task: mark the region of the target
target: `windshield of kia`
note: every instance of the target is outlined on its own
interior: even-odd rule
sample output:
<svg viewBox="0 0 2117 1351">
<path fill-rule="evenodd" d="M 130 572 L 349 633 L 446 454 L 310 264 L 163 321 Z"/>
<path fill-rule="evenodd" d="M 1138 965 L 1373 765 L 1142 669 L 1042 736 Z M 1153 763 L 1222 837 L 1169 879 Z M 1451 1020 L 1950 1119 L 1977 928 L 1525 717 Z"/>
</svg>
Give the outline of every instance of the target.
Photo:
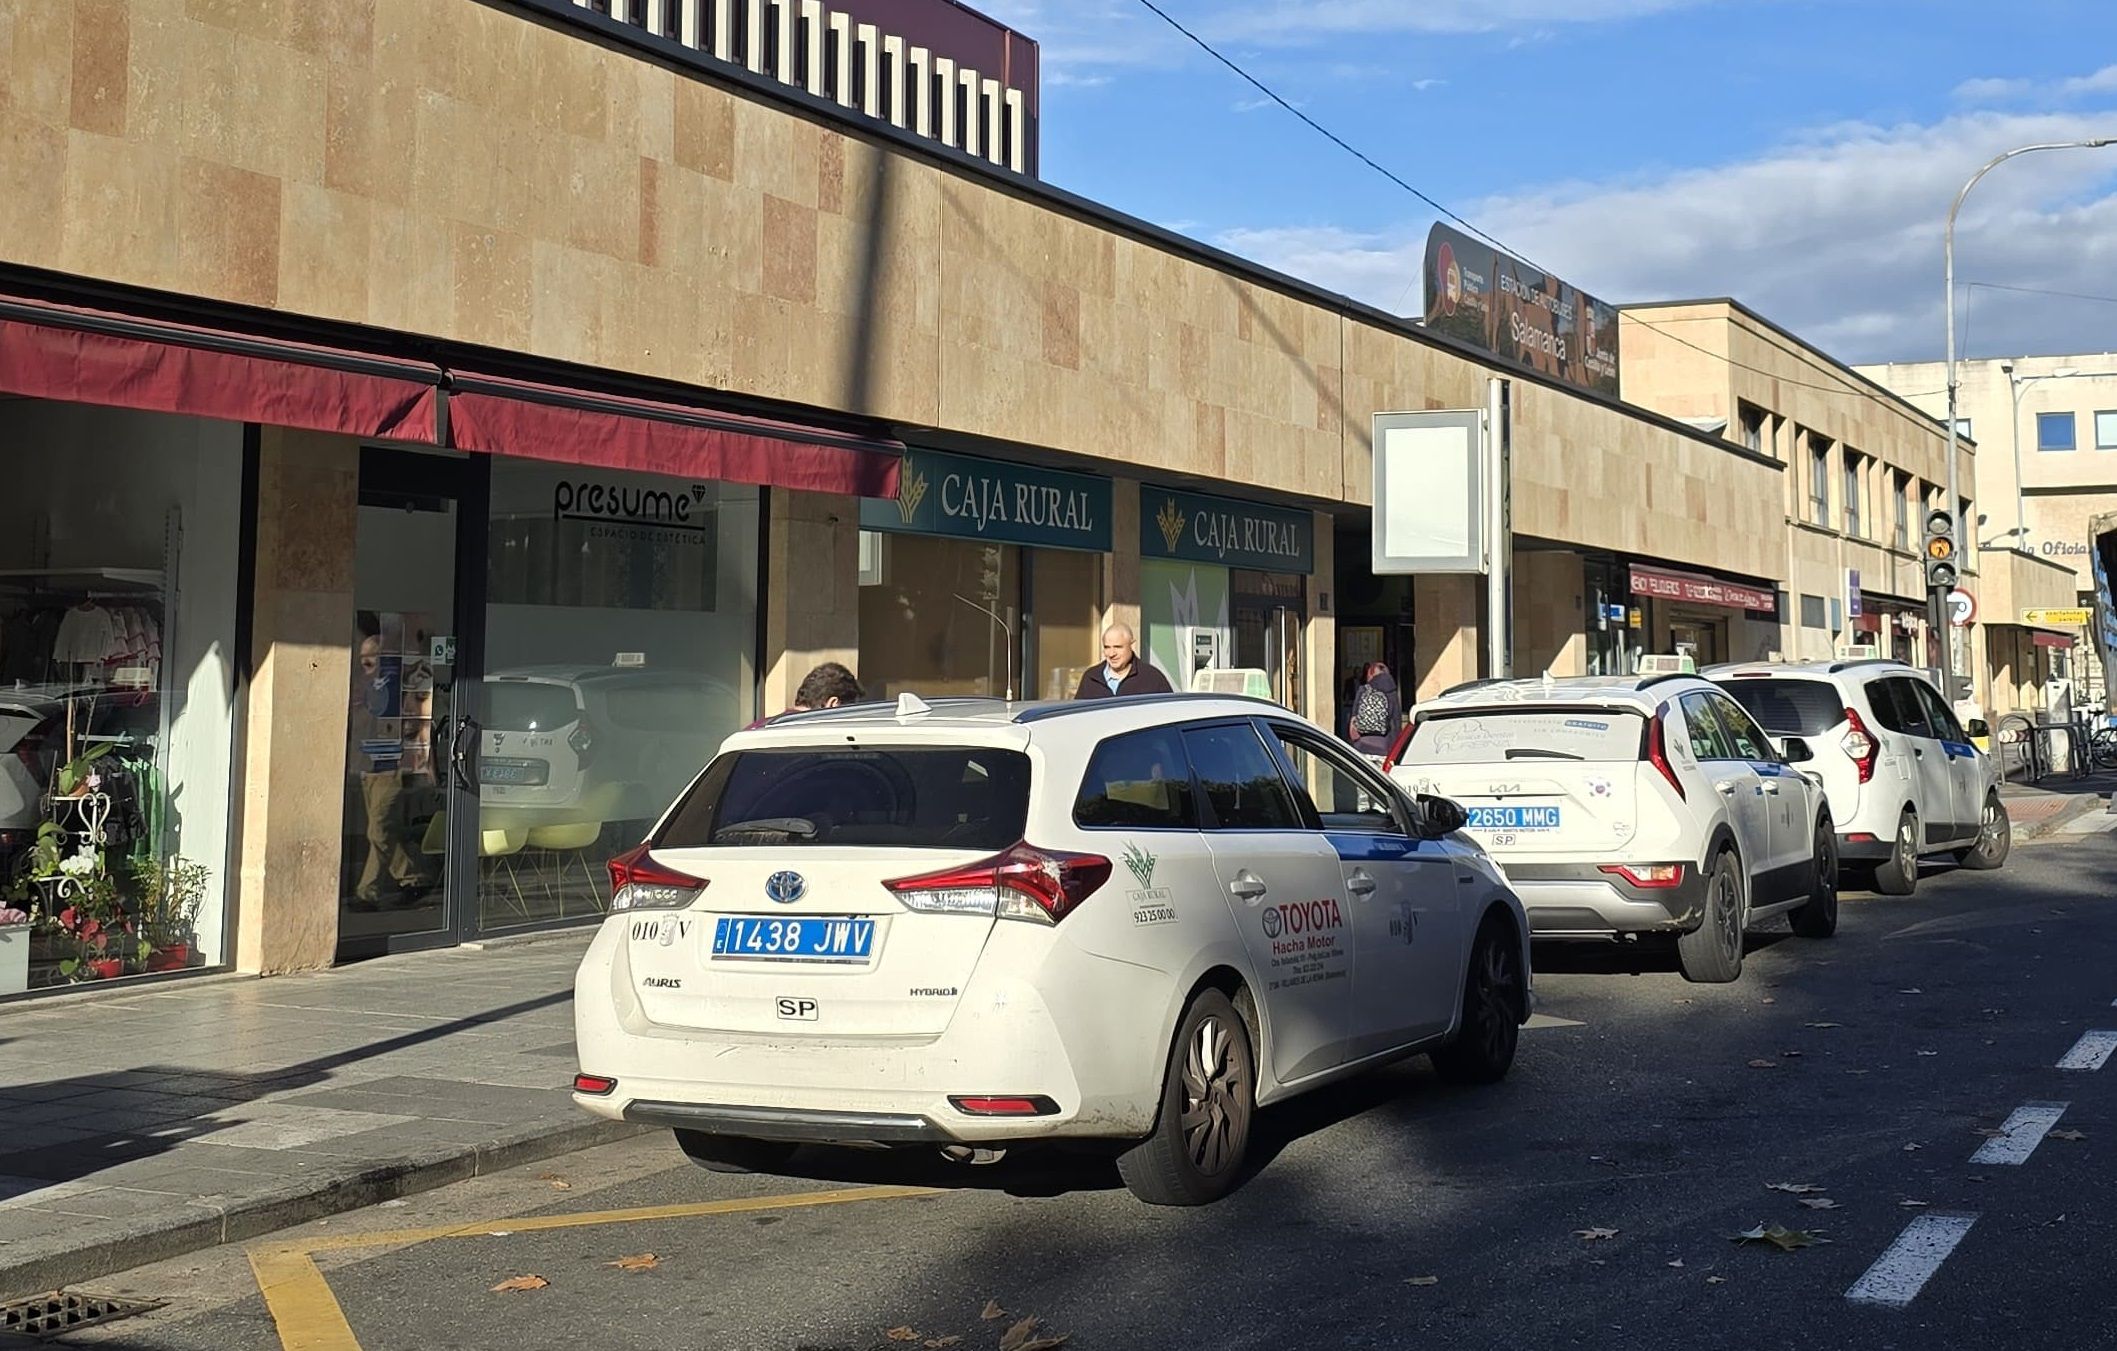
<svg viewBox="0 0 2117 1351">
<path fill-rule="evenodd" d="M 1431 765 L 1548 761 L 1609 763 L 1637 761 L 1641 756 L 1646 720 L 1642 711 L 1587 707 L 1574 709 L 1484 709 L 1471 712 L 1421 715 L 1403 758 L 1404 762 Z"/>
<path fill-rule="evenodd" d="M 747 750 L 722 756 L 687 794 L 654 842 L 667 848 L 816 845 L 1001 851 L 1022 840 L 1028 811 L 1030 761 L 1021 751 L 989 748 L 893 747 Z"/>
</svg>

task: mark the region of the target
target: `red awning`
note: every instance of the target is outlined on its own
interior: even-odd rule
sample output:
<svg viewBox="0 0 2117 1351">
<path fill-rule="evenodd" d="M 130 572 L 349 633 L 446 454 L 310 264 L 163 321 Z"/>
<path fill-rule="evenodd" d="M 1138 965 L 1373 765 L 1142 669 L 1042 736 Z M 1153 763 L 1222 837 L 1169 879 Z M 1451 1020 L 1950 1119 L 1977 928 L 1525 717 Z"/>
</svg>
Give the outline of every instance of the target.
<svg viewBox="0 0 2117 1351">
<path fill-rule="evenodd" d="M 2040 631 L 2032 631 L 2032 643 L 2035 647 L 2064 650 L 2072 649 L 2077 644 L 2073 636 L 2056 634 Z"/>
<path fill-rule="evenodd" d="M 0 393 L 426 443 L 437 441 L 437 367 L 315 345 L 261 338 L 206 327 L 153 320 L 18 297 L 0 296 Z"/>
<path fill-rule="evenodd" d="M 709 411 L 629 397 L 596 394 L 498 377 L 457 373 L 447 401 L 451 444 L 460 449 L 677 476 L 880 498 L 895 496 L 902 444 L 736 414 Z"/>
<path fill-rule="evenodd" d="M 1649 596 L 1720 608 L 1776 613 L 1776 599 L 1772 591 L 1704 576 L 1645 567 L 1637 564 L 1630 567 L 1630 583 L 1632 594 Z"/>
</svg>

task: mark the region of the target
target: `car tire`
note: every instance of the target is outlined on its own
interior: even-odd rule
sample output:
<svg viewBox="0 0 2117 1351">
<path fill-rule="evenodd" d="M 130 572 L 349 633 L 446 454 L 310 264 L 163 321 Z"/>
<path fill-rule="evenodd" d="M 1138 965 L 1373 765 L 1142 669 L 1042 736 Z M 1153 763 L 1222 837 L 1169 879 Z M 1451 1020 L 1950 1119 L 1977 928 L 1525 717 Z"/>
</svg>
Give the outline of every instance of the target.
<svg viewBox="0 0 2117 1351">
<path fill-rule="evenodd" d="M 1723 850 L 1716 858 L 1708 876 L 1704 918 L 1696 929 L 1679 936 L 1677 945 L 1680 970 L 1685 980 L 1694 983 L 1729 983 L 1739 979 L 1743 964 L 1743 942 L 1746 919 L 1747 878 L 1733 850 Z"/>
<path fill-rule="evenodd" d="M 1154 1133 L 1120 1154 L 1116 1162 L 1123 1182 L 1137 1199 L 1153 1205 L 1196 1206 L 1212 1203 L 1232 1190 L 1241 1177 L 1255 1108 L 1255 1061 L 1247 1026 L 1229 998 L 1217 990 L 1200 991 L 1185 1009 L 1170 1051 Z"/>
<path fill-rule="evenodd" d="M 1516 1055 L 1527 996 L 1527 984 L 1520 944 L 1505 923 L 1493 918 L 1482 926 L 1472 948 L 1466 974 L 1456 1037 L 1429 1055 L 1433 1068 L 1442 1081 L 1457 1085 L 1490 1085 L 1504 1079 Z"/>
<path fill-rule="evenodd" d="M 678 1129 L 673 1132 L 680 1148 L 691 1161 L 710 1171 L 735 1174 L 775 1172 L 783 1168 L 798 1146 L 792 1143 L 712 1134 L 694 1130 Z"/>
<path fill-rule="evenodd" d="M 2011 851 L 2011 823 L 2002 800 L 1995 790 L 1988 793 L 1984 808 L 1980 833 L 1976 845 L 1956 851 L 1954 856 L 1959 865 L 1968 870 L 1987 871 L 2002 868 Z"/>
<path fill-rule="evenodd" d="M 1794 933 L 1801 938 L 1824 939 L 1834 936 L 1838 926 L 1840 864 L 1834 827 L 1827 817 L 1818 820 L 1814 850 L 1815 875 L 1809 901 L 1791 913 L 1790 922 Z"/>
<path fill-rule="evenodd" d="M 1916 813 L 1907 808 L 1900 817 L 1888 859 L 1875 867 L 1873 887 L 1878 894 L 1900 897 L 1914 894 L 1918 882 L 1920 829 Z"/>
</svg>

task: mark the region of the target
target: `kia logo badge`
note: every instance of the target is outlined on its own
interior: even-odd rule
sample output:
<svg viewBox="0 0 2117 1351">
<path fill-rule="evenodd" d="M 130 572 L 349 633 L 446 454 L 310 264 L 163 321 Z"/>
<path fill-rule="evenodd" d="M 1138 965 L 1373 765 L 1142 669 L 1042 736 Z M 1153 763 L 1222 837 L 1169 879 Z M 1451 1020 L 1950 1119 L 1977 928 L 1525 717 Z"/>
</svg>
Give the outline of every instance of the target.
<svg viewBox="0 0 2117 1351">
<path fill-rule="evenodd" d="M 779 871 L 767 878 L 764 891 L 769 899 L 779 904 L 791 904 L 801 899 L 806 890 L 805 879 L 794 871 Z"/>
</svg>

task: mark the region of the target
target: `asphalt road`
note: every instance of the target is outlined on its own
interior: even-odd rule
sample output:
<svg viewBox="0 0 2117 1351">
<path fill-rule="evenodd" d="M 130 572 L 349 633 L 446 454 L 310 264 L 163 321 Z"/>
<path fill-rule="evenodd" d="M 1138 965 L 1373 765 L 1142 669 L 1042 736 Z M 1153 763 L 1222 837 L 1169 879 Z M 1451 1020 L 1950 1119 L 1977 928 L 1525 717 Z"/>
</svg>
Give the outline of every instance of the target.
<svg viewBox="0 0 2117 1351">
<path fill-rule="evenodd" d="M 97 1284 L 170 1302 L 158 1311 L 73 1336 L 66 1345 L 188 1351 L 492 1348 L 994 1348 L 1023 1316 L 1074 1348 L 1693 1348 L 2116 1348 L 2117 1069 L 2058 1069 L 2086 1032 L 2117 1027 L 2117 840 L 2025 844 L 1997 876 L 1931 870 L 1915 899 L 1848 896 L 1839 937 L 1825 944 L 1759 934 L 1738 986 L 1686 986 L 1668 958 L 1607 948 L 1538 953 L 1543 1009 L 1508 1083 L 1488 1090 L 1447 1089 L 1419 1061 L 1265 1115 L 1261 1169 L 1236 1196 L 1203 1211 L 1156 1210 L 1131 1201 L 1106 1163 L 1022 1156 L 992 1167 L 809 1151 L 796 1178 L 729 1178 L 692 1169 L 660 1135 L 477 1181 L 278 1236 L 292 1256 L 217 1250 Z M 1987 1136 L 2026 1103 L 2066 1103 L 2052 1135 Z M 1789 1252 L 1729 1238 L 1762 1221 L 1828 1240 Z M 2021 1162 L 1971 1162 L 1987 1146 L 2029 1151 Z M 1901 1306 L 1848 1299 L 1864 1276 L 1872 1289 Z M 1899 1241 L 1918 1251 L 1869 1275 Z M 492 1291 L 517 1276 L 549 1282 L 538 1289 Z M 641 1207 L 681 1207 L 680 1214 L 609 1215 Z"/>
</svg>

